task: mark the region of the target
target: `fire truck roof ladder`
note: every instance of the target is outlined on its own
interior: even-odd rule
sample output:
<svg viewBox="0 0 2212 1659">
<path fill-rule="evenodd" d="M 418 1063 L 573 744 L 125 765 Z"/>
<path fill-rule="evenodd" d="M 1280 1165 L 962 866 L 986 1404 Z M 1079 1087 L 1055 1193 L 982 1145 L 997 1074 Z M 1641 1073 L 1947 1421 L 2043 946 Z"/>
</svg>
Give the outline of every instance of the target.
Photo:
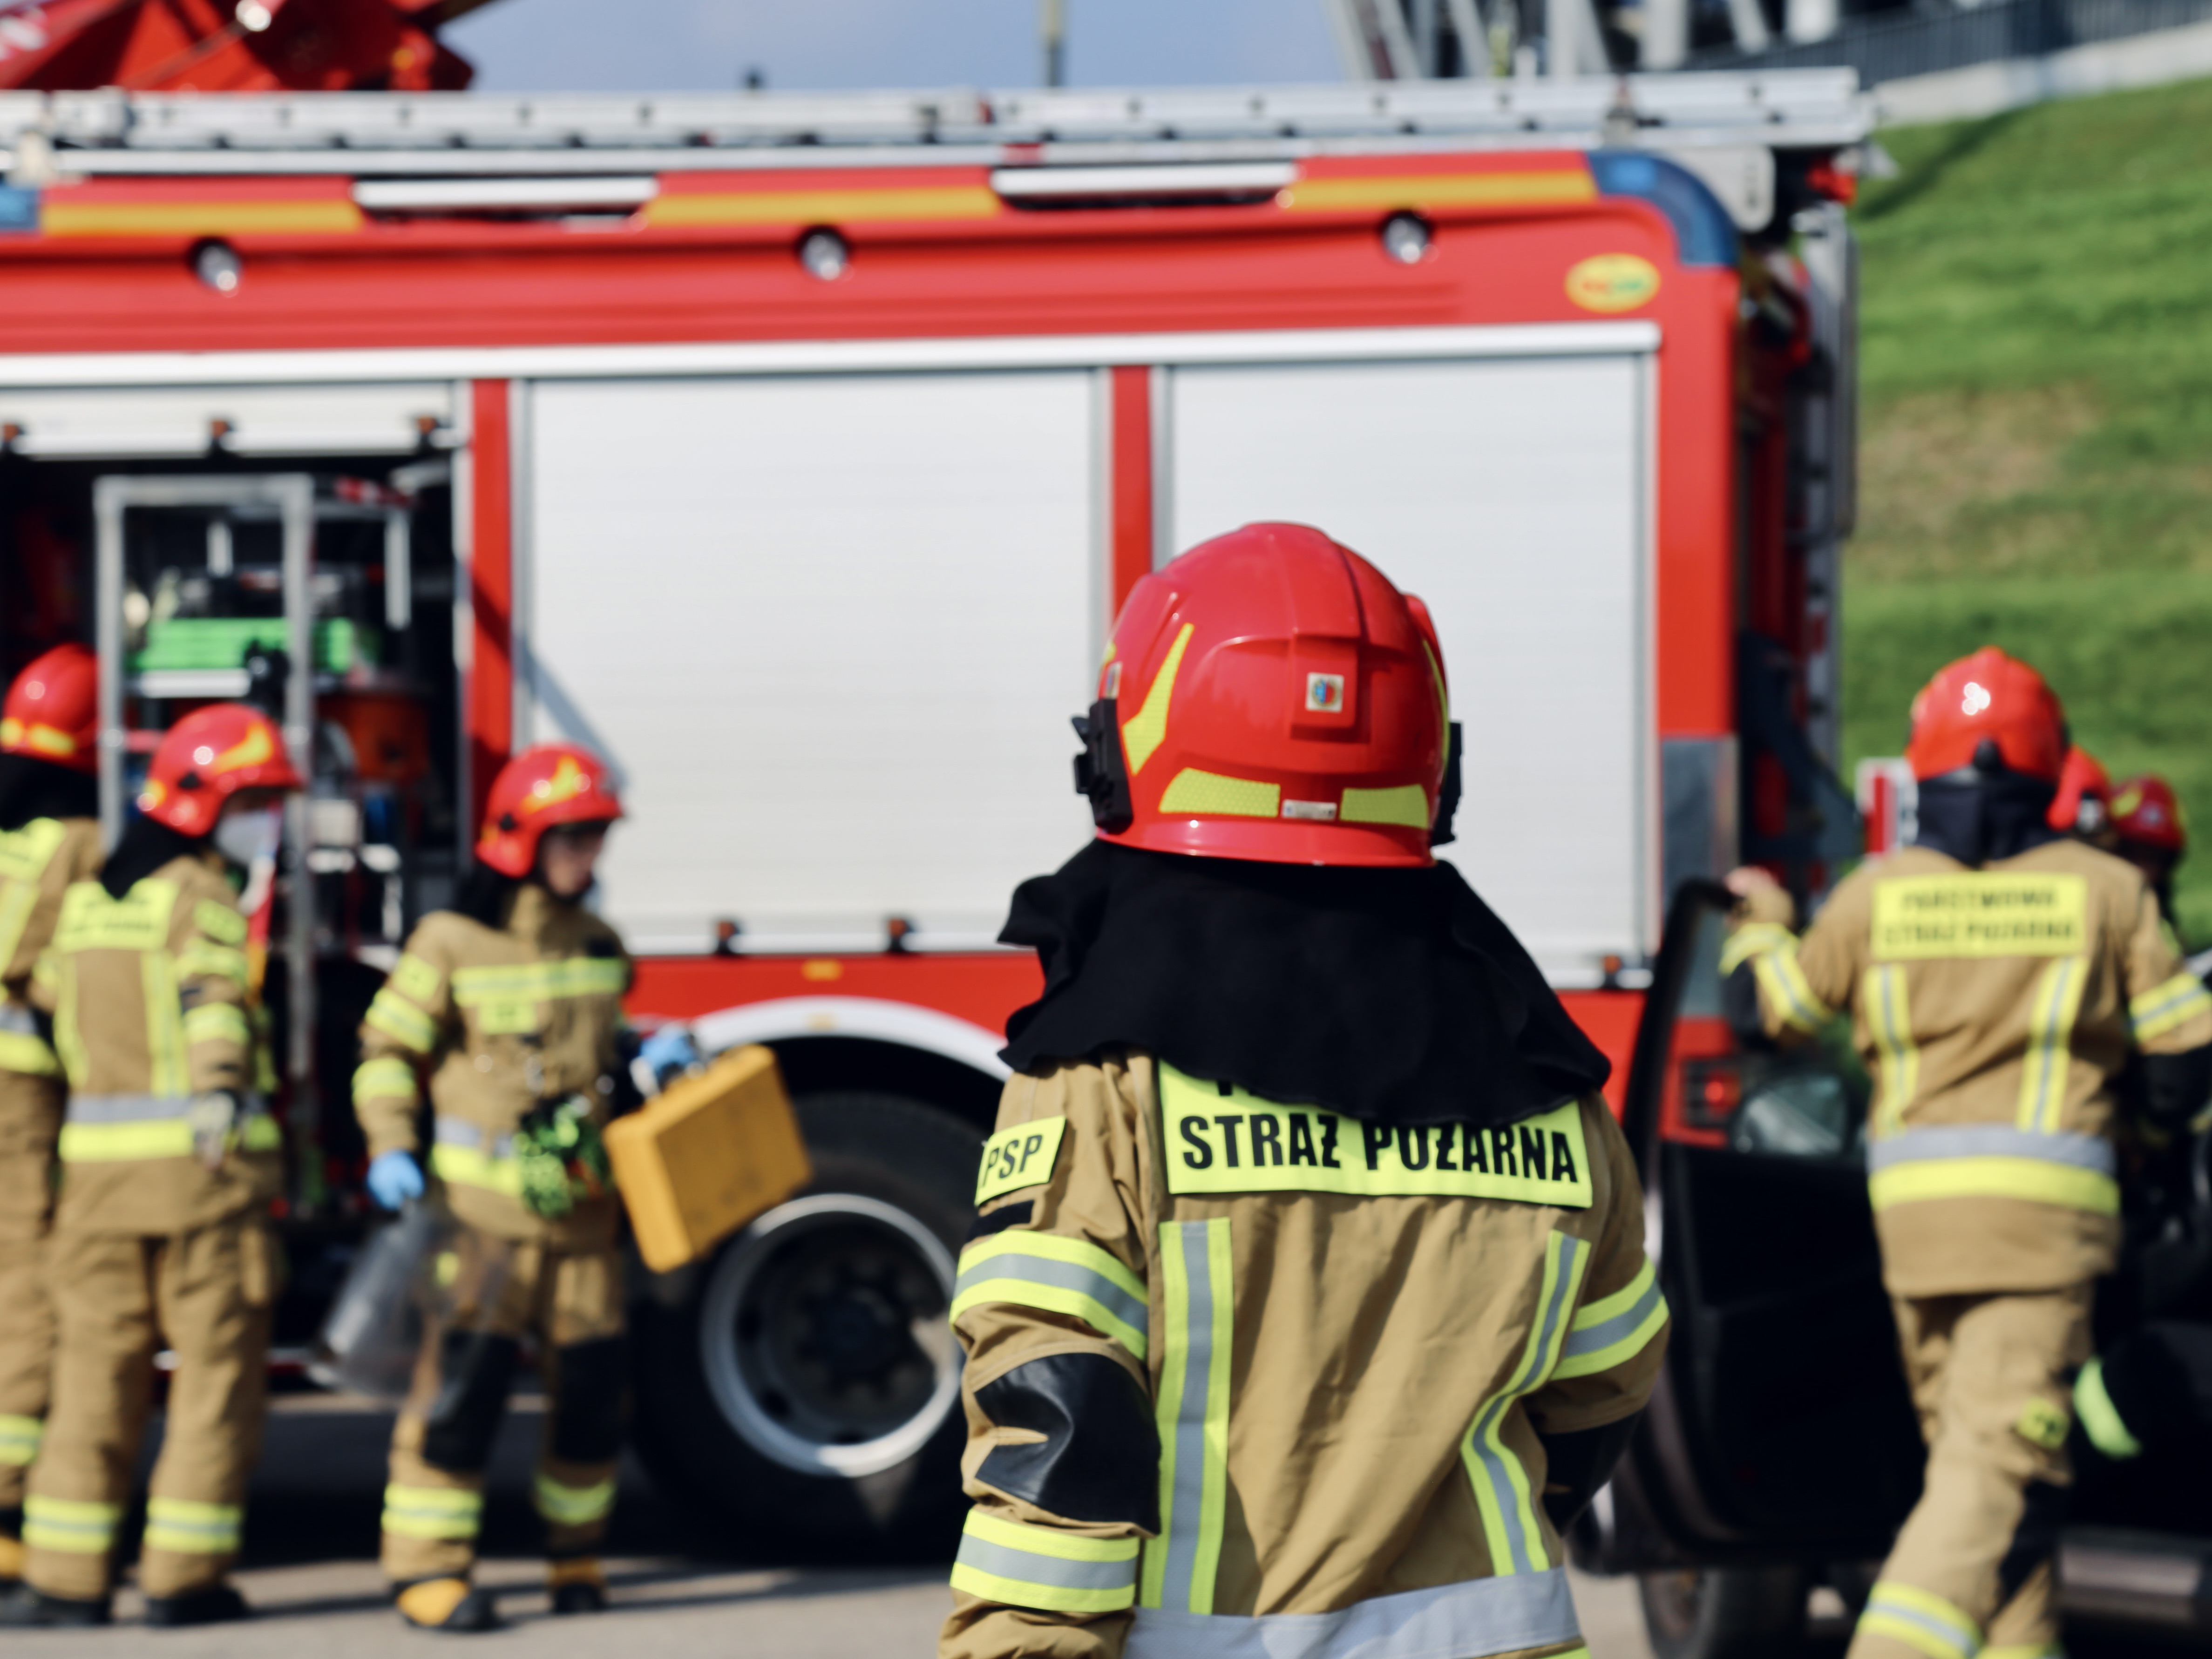
<svg viewBox="0 0 2212 1659">
<path fill-rule="evenodd" d="M 1872 130 L 1872 107 L 1850 69 L 1723 74 L 1150 90 L 494 96 L 459 94 L 135 94 L 117 91 L 0 94 L 0 141 L 17 183 L 58 175 L 338 173 L 382 176 L 611 173 L 772 167 L 1231 161 L 1435 148 L 1440 140 L 1467 148 L 1835 149 L 1861 143 Z"/>
</svg>

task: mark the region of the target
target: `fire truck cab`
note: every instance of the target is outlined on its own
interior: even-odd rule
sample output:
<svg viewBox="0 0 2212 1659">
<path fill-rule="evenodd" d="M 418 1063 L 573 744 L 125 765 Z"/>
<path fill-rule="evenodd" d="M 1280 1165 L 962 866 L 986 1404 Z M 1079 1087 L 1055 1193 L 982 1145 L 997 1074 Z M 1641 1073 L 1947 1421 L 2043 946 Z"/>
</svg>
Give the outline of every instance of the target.
<svg viewBox="0 0 2212 1659">
<path fill-rule="evenodd" d="M 435 94 L 0 96 L 14 169 L 0 198 L 1 667 L 66 637 L 97 640 L 106 675 L 105 811 L 118 827 L 157 732 L 198 701 L 252 696 L 276 710 L 312 778 L 268 903 L 298 1271 L 283 1336 L 304 1340 L 366 1218 L 349 1090 L 356 1021 L 414 921 L 452 896 L 489 779 L 517 748 L 558 736 L 604 753 L 627 795 L 597 900 L 640 958 L 632 1018 L 690 1022 L 704 1048 L 772 1044 L 798 1098 L 818 1178 L 703 1265 L 639 1283 L 641 1449 L 666 1486 L 793 1537 L 946 1536 L 958 1506 L 957 1353 L 943 1323 L 1008 1014 L 1040 988 L 1035 960 L 994 943 L 1012 886 L 1064 860 L 1091 832 L 1067 733 L 1121 597 L 1181 548 L 1253 519 L 1316 523 L 1426 599 L 1440 629 L 1466 763 L 1455 861 L 1517 932 L 1615 1066 L 1614 1103 L 1701 1134 L 1709 1102 L 1674 1054 L 1638 1048 L 1671 897 L 1753 855 L 1813 891 L 1857 844 L 1836 762 L 1836 560 L 1852 513 L 1853 264 L 1843 210 L 1870 118 L 1848 72 L 1182 92 L 501 99 Z"/>
</svg>

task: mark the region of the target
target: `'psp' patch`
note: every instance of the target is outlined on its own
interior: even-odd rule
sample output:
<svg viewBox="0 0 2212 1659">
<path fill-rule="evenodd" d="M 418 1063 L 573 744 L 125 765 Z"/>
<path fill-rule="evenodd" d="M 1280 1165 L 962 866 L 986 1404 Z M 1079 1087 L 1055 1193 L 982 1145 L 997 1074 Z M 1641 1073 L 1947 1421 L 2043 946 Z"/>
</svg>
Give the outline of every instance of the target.
<svg viewBox="0 0 2212 1659">
<path fill-rule="evenodd" d="M 984 1144 L 975 1200 L 979 1206 L 1009 1192 L 1044 1183 L 1050 1176 L 1066 1127 L 1066 1119 L 1059 1117 L 1015 1126 L 994 1133 Z"/>
</svg>

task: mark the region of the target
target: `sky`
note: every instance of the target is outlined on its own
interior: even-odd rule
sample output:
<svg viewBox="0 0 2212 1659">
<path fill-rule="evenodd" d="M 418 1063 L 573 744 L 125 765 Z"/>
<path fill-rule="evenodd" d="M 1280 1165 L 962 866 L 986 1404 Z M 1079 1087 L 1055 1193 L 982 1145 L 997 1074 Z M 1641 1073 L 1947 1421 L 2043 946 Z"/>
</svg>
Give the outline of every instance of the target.
<svg viewBox="0 0 2212 1659">
<path fill-rule="evenodd" d="M 1037 0 L 499 0 L 443 30 L 441 39 L 476 66 L 477 91 L 716 91 L 738 88 L 749 67 L 762 71 L 771 90 L 938 86 L 1028 87 L 1041 81 Z M 1321 0 L 1067 0 L 1067 81 L 1074 87 L 1338 81 L 1341 76 Z"/>
</svg>

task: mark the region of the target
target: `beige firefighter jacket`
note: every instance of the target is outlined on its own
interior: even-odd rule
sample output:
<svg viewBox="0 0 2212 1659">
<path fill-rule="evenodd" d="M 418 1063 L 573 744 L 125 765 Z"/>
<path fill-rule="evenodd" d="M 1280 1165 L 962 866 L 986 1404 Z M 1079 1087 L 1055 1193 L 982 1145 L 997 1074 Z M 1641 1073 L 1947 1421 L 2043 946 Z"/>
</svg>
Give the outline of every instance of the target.
<svg viewBox="0 0 2212 1659">
<path fill-rule="evenodd" d="M 59 1076 L 60 1063 L 33 1018 L 29 985 L 39 959 L 51 940 L 69 885 L 96 876 L 102 862 L 98 824 L 95 820 L 38 818 L 0 836 L 0 1069 L 36 1076 Z"/>
<path fill-rule="evenodd" d="M 114 900 L 97 880 L 74 881 L 64 891 L 52 939 L 32 977 L 32 1000 L 53 1016 L 54 1044 L 71 1090 L 58 1147 L 63 1178 L 58 1227 L 166 1236 L 229 1218 L 272 1198 L 281 1183 L 281 1133 L 255 1088 L 257 1042 L 247 1004 L 246 923 L 216 854 L 175 858 Z M 228 1127 L 214 1127 L 228 1152 L 213 1170 L 195 1152 L 195 1101 L 219 1090 L 233 1092 L 245 1109 Z"/>
<path fill-rule="evenodd" d="M 1540 1649 L 1577 1640 L 1561 1543 L 1542 1507 L 1546 1457 L 1538 1437 L 1601 1427 L 1643 1407 L 1662 1358 L 1667 1312 L 1644 1249 L 1641 1198 L 1630 1152 L 1601 1100 L 1592 1097 L 1508 1129 L 1391 1128 L 1219 1089 L 1134 1053 L 1010 1079 L 982 1161 L 978 1235 L 961 1255 L 951 1318 L 965 1352 L 966 1489 L 975 1500 L 963 1537 L 941 1659 L 1274 1652 L 1393 1659 Z M 1137 1463 L 1146 1491 L 1157 1433 L 1158 1533 L 1137 1520 L 1087 1515 L 1078 1480 L 1057 1512 L 994 1484 L 994 1453 L 1038 1443 L 1038 1431 L 994 1421 L 988 1401 L 1024 1366 L 1060 1355 L 1106 1356 L 1139 1390 L 1125 1430 L 1091 1407 L 1082 1432 L 1119 1438 L 1085 1455 Z"/>
<path fill-rule="evenodd" d="M 559 902 L 535 882 L 518 887 L 503 927 L 493 929 L 453 912 L 435 912 L 421 921 L 361 1027 L 363 1060 L 355 1076 L 354 1097 L 372 1157 L 393 1150 L 418 1152 L 419 1075 L 428 1075 L 434 1114 L 429 1165 L 459 1219 L 501 1237 L 549 1242 L 564 1249 L 605 1248 L 614 1237 L 618 1210 L 614 1193 L 581 1199 L 570 1214 L 556 1219 L 537 1215 L 524 1204 L 512 1137 L 525 1115 L 539 1103 L 581 1095 L 603 1127 L 613 1104 L 623 997 L 630 983 L 631 964 L 615 930 L 580 904 Z"/>
<path fill-rule="evenodd" d="M 2212 996 L 2177 957 L 2154 896 L 2132 865 L 2068 839 L 1972 870 L 1932 849 L 1911 848 L 1862 866 L 1838 887 L 1801 940 L 1790 933 L 1788 895 L 1765 889 L 1741 905 L 1722 966 L 1750 965 L 1765 1029 L 1782 1038 L 1808 1038 L 1844 1010 L 1876 1086 L 1868 1123 L 1870 1188 L 1889 1290 L 1905 1297 L 2061 1289 L 2111 1271 L 2119 1240 L 2115 1085 L 2132 1047 L 2150 1054 L 2183 1053 L 2212 1041 Z"/>
</svg>

